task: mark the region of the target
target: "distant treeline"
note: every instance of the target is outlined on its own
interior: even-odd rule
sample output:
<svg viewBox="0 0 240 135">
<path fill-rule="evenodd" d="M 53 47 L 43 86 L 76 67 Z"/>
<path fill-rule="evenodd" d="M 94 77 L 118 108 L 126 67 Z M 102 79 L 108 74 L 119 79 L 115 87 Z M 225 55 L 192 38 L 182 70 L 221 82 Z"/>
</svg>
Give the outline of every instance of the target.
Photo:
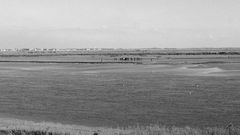
<svg viewBox="0 0 240 135">
<path fill-rule="evenodd" d="M 106 55 L 114 57 L 114 56 L 129 55 L 137 55 L 141 56 L 148 55 L 240 55 L 240 50 L 234 51 L 222 51 L 214 50 L 216 51 L 198 50 L 166 50 L 156 50 L 158 51 L 152 50 L 140 50 L 142 51 L 134 50 L 126 50 L 124 51 L 78 51 L 60 52 L 21 52 L 23 53 L 15 52 L 6 53 L 4 52 L 0 53 L 0 56 L 7 57 L 26 56 L 55 56 L 74 55 Z"/>
</svg>

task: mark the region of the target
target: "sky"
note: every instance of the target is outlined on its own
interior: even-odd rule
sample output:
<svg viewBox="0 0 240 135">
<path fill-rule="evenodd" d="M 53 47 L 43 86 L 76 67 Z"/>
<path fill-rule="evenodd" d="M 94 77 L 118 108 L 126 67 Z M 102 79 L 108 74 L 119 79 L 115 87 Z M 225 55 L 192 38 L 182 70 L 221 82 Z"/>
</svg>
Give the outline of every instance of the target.
<svg viewBox="0 0 240 135">
<path fill-rule="evenodd" d="M 90 48 L 151 48 L 155 47 L 162 48 L 190 48 L 213 47 L 240 47 L 240 0 L 0 0 L 0 48 Z"/>
</svg>

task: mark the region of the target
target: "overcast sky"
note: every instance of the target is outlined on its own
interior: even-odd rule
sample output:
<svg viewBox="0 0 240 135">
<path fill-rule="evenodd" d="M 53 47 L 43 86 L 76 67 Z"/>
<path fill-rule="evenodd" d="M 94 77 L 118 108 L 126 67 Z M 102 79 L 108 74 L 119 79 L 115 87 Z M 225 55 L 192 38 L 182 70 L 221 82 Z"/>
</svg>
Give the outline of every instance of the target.
<svg viewBox="0 0 240 135">
<path fill-rule="evenodd" d="M 0 0 L 0 48 L 18 48 L 27 47 L 34 48 L 38 47 L 41 48 L 45 47 L 52 48 L 70 48 L 93 47 L 131 48 L 161 47 L 159 48 L 172 47 L 240 47 L 240 0 Z"/>
</svg>

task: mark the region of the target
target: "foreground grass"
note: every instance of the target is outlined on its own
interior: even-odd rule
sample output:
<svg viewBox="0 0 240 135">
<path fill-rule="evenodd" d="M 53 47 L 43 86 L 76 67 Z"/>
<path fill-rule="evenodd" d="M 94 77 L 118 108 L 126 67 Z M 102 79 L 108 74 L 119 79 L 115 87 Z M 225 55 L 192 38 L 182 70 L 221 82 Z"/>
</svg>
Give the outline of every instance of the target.
<svg viewBox="0 0 240 135">
<path fill-rule="evenodd" d="M 113 128 L 93 127 L 89 127 L 73 125 L 64 125 L 56 123 L 49 123 L 45 122 L 37 123 L 31 121 L 27 121 L 10 119 L 1 119 L 0 117 L 0 135 L 240 135 L 240 128 L 232 126 L 231 126 L 227 128 L 223 127 L 207 128 L 201 128 L 181 127 L 170 127 L 154 125 L 141 127 L 141 126 L 130 127 L 122 128 Z"/>
</svg>

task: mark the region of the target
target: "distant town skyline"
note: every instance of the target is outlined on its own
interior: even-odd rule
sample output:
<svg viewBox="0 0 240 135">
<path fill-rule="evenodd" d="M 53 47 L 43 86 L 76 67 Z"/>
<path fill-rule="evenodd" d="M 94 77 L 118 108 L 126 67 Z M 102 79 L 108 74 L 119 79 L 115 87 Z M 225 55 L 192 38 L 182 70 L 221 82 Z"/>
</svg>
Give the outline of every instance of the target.
<svg viewBox="0 0 240 135">
<path fill-rule="evenodd" d="M 90 0 L 10 0 L 0 0 L 0 48 L 156 48 L 202 48 L 240 47 L 240 16 L 238 15 L 240 11 L 240 1 L 236 0 L 180 0 Z"/>
</svg>

